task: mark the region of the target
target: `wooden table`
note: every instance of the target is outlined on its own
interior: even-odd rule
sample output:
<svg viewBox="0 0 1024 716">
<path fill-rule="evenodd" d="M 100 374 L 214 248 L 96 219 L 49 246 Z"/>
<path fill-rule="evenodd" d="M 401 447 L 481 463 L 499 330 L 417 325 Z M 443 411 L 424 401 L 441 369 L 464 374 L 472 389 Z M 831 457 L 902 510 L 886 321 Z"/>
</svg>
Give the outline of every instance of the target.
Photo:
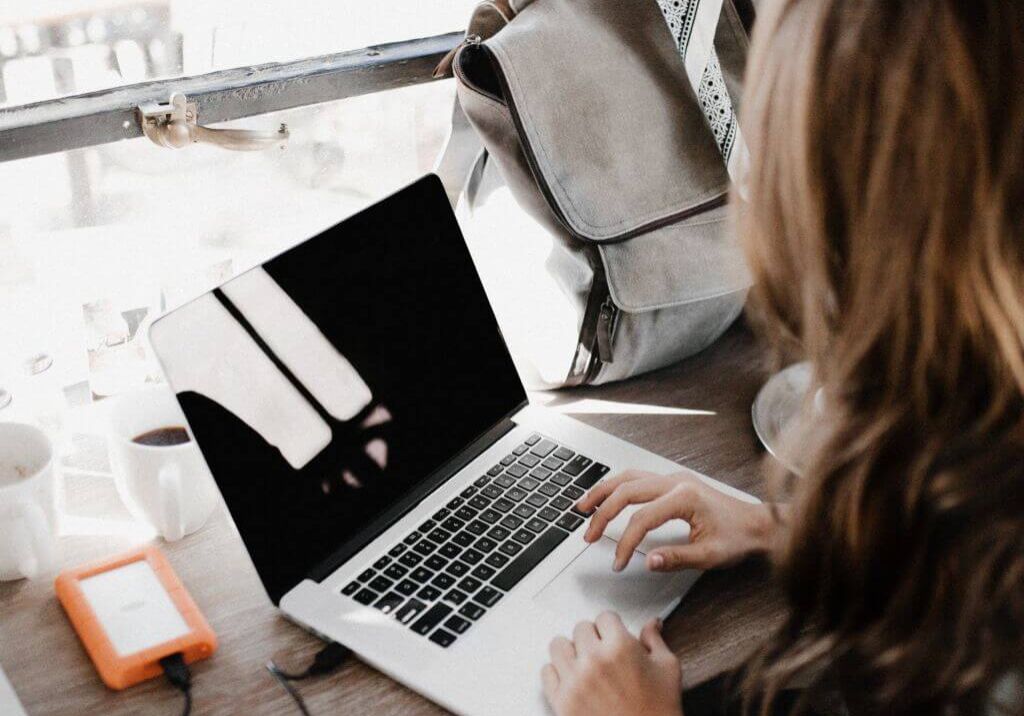
<svg viewBox="0 0 1024 716">
<path fill-rule="evenodd" d="M 575 417 L 696 470 L 752 493 L 762 495 L 760 466 L 763 456 L 750 422 L 750 405 L 765 376 L 760 352 L 745 325 L 735 326 L 709 350 L 676 366 L 625 383 L 558 394 L 552 402 L 570 410 L 572 401 L 587 398 L 637 405 L 667 406 L 707 412 L 690 414 L 645 414 L 641 408 L 627 414 L 580 414 Z M 298 714 L 289 697 L 263 667 L 271 657 L 284 667 L 302 668 L 323 643 L 280 617 L 265 595 L 242 544 L 226 515 L 221 511 L 203 530 L 177 543 L 160 545 L 220 637 L 220 650 L 212 659 L 193 666 L 195 714 Z M 50 577 L 28 582 L 0 583 L 0 662 L 31 716 L 51 714 L 178 714 L 182 696 L 158 679 L 118 694 L 103 687 L 55 598 Z M 782 617 L 782 602 L 770 585 L 768 567 L 756 562 L 703 576 L 666 624 L 667 639 L 683 663 L 686 685 L 692 685 L 740 663 Z M 299 685 L 312 714 L 436 714 L 443 710 L 354 659 L 334 674 Z M 102 557 L 138 544 L 138 538 L 109 536 L 65 537 L 62 541 L 62 560 L 67 566 Z M 96 509 L 118 509 L 115 495 L 68 482 L 68 498 Z"/>
</svg>

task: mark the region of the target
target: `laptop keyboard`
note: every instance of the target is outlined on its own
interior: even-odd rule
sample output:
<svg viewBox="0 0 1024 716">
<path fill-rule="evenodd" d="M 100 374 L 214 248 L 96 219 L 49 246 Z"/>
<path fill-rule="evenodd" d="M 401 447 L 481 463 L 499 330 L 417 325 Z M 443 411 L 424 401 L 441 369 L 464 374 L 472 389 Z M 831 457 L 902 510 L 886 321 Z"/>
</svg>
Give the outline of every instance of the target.
<svg viewBox="0 0 1024 716">
<path fill-rule="evenodd" d="M 443 647 L 449 647 L 579 526 L 586 516 L 574 507 L 579 498 L 608 472 L 609 468 L 535 433 L 393 547 L 342 589 L 342 594 L 392 616 L 414 632 Z"/>
</svg>

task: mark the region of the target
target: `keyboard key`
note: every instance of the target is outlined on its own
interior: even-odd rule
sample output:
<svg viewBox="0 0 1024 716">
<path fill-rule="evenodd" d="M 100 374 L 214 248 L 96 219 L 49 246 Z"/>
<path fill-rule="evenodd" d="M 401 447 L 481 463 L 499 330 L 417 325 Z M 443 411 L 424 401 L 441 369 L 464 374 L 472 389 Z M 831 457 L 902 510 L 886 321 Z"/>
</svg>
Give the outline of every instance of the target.
<svg viewBox="0 0 1024 716">
<path fill-rule="evenodd" d="M 500 465 L 496 465 L 489 469 L 487 474 L 492 477 L 499 475 L 503 470 L 503 466 L 499 464 Z"/>
<path fill-rule="evenodd" d="M 435 513 L 431 518 L 436 522 L 440 522 L 447 518 L 450 514 L 450 510 L 446 508 L 442 508 Z"/>
<path fill-rule="evenodd" d="M 458 614 L 468 617 L 473 620 L 477 620 L 485 614 L 486 610 L 474 602 L 470 602 L 463 605 L 459 610 Z"/>
<path fill-rule="evenodd" d="M 458 589 L 452 589 L 445 595 L 444 600 L 456 605 L 461 605 L 468 599 L 468 595 Z"/>
<path fill-rule="evenodd" d="M 571 511 L 572 513 L 584 518 L 590 517 L 596 510 L 596 508 L 591 508 L 589 512 L 584 512 L 580 510 L 578 506 L 574 506 Z"/>
<path fill-rule="evenodd" d="M 431 571 L 422 567 L 419 567 L 412 572 L 409 576 L 410 579 L 420 584 L 424 584 L 432 578 L 433 574 Z"/>
<path fill-rule="evenodd" d="M 398 561 L 403 565 L 410 568 L 414 568 L 422 561 L 423 557 L 420 555 L 410 551 L 401 556 Z"/>
<path fill-rule="evenodd" d="M 547 457 L 552 451 L 556 449 L 557 446 L 554 442 L 544 439 L 532 446 L 531 453 L 541 458 Z"/>
<path fill-rule="evenodd" d="M 525 491 L 517 487 L 514 487 L 505 492 L 505 497 L 514 502 L 518 502 L 524 499 L 528 495 Z"/>
<path fill-rule="evenodd" d="M 485 586 L 473 599 L 487 607 L 492 607 L 502 598 L 503 594 L 497 590 L 490 586 Z"/>
<path fill-rule="evenodd" d="M 500 497 L 503 493 L 503 489 L 495 485 L 492 484 L 485 487 L 481 490 L 481 495 L 493 500 Z"/>
<path fill-rule="evenodd" d="M 454 517 L 450 517 L 441 524 L 441 528 L 452 533 L 459 531 L 465 524 L 464 520 Z"/>
<path fill-rule="evenodd" d="M 418 531 L 423 534 L 426 534 L 436 527 L 436 523 L 432 520 L 428 520 L 419 526 Z"/>
<path fill-rule="evenodd" d="M 473 482 L 474 486 L 481 488 L 488 484 L 490 481 L 490 477 L 486 475 L 483 475 Z"/>
<path fill-rule="evenodd" d="M 512 464 L 516 462 L 517 456 L 514 454 L 509 454 L 500 461 L 503 466 L 507 466 Z"/>
<path fill-rule="evenodd" d="M 467 506 L 463 506 L 455 513 L 456 517 L 465 522 L 467 522 L 475 518 L 477 511 Z"/>
<path fill-rule="evenodd" d="M 540 484 L 540 482 L 530 477 L 525 477 L 519 481 L 517 487 L 528 492 L 533 490 L 537 488 Z"/>
<path fill-rule="evenodd" d="M 538 513 L 538 517 L 544 520 L 549 522 L 553 521 L 558 518 L 561 513 L 555 510 L 550 507 L 545 507 Z"/>
<path fill-rule="evenodd" d="M 510 533 L 506 528 L 498 526 L 491 529 L 488 533 L 488 537 L 498 542 L 505 540 L 510 534 Z"/>
<path fill-rule="evenodd" d="M 507 512 L 512 509 L 515 505 L 515 503 L 503 497 L 494 502 L 491 507 L 496 510 L 503 513 Z"/>
<path fill-rule="evenodd" d="M 463 547 L 467 547 L 475 541 L 476 537 L 472 533 L 466 532 L 461 532 L 452 539 L 453 543 Z"/>
<path fill-rule="evenodd" d="M 373 578 L 376 572 L 372 569 L 367 569 L 360 574 L 357 578 L 359 582 L 365 582 Z"/>
<path fill-rule="evenodd" d="M 585 490 L 589 489 L 599 481 L 602 477 L 608 473 L 610 468 L 600 463 L 594 463 L 574 481 L 575 485 Z"/>
<path fill-rule="evenodd" d="M 436 626 L 453 611 L 451 607 L 443 604 L 435 604 L 412 625 L 412 630 L 418 634 L 425 635 L 431 631 Z"/>
<path fill-rule="evenodd" d="M 446 504 L 446 508 L 450 510 L 456 510 L 464 504 L 464 500 L 460 497 L 455 497 Z"/>
<path fill-rule="evenodd" d="M 389 551 L 389 555 L 396 559 L 398 557 L 409 548 L 403 543 L 398 543 Z"/>
<path fill-rule="evenodd" d="M 562 491 L 562 495 L 567 497 L 571 500 L 577 500 L 585 494 L 584 490 L 581 489 L 575 486 L 569 486 Z"/>
<path fill-rule="evenodd" d="M 436 543 L 442 543 L 448 540 L 452 535 L 452 533 L 440 528 L 436 528 L 427 536 Z"/>
<path fill-rule="evenodd" d="M 555 527 L 550 527 L 535 541 L 498 574 L 492 581 L 493 585 L 505 591 L 510 590 L 552 551 L 568 537 L 569 533 Z M 487 606 L 492 606 L 480 598 L 486 589 L 480 592 L 476 599 Z"/>
<path fill-rule="evenodd" d="M 503 554 L 499 551 L 491 554 L 485 560 L 486 564 L 498 569 L 502 568 L 506 564 L 508 563 L 510 559 L 508 555 Z"/>
<path fill-rule="evenodd" d="M 494 568 L 485 564 L 481 564 L 476 566 L 471 573 L 473 577 L 482 580 L 488 580 L 497 572 Z"/>
<path fill-rule="evenodd" d="M 361 584 L 357 581 L 353 581 L 348 584 L 342 589 L 341 593 L 346 596 L 350 596 L 359 590 Z"/>
<path fill-rule="evenodd" d="M 394 582 L 386 577 L 378 576 L 368 583 L 368 588 L 378 592 L 386 592 L 393 586 Z"/>
<path fill-rule="evenodd" d="M 447 561 L 439 555 L 434 554 L 423 563 L 426 568 L 435 571 L 443 568 Z"/>
<path fill-rule="evenodd" d="M 474 520 L 465 527 L 466 531 L 478 536 L 486 532 L 489 527 L 487 523 L 480 520 Z"/>
<path fill-rule="evenodd" d="M 404 579 L 396 585 L 395 590 L 401 594 L 407 596 L 414 594 L 419 587 L 416 583 L 408 579 Z"/>
<path fill-rule="evenodd" d="M 461 634 L 466 632 L 473 623 L 459 616 L 454 615 L 444 622 L 443 626 L 449 629 L 456 634 Z"/>
<path fill-rule="evenodd" d="M 498 543 L 492 539 L 485 537 L 481 537 L 474 545 L 474 549 L 475 549 L 483 553 L 488 553 L 492 551 L 497 547 Z"/>
<path fill-rule="evenodd" d="M 559 493 L 560 489 L 558 485 L 551 483 L 545 483 L 540 486 L 538 493 L 550 498 L 555 496 Z"/>
<path fill-rule="evenodd" d="M 488 507 L 491 500 L 486 498 L 481 495 L 475 495 L 467 504 L 475 509 L 482 510 Z"/>
<path fill-rule="evenodd" d="M 396 612 L 396 617 L 401 624 L 408 624 L 426 609 L 426 604 L 423 603 L 416 599 L 410 599 L 407 603 Z"/>
<path fill-rule="evenodd" d="M 564 463 L 553 456 L 549 457 L 543 461 L 542 465 L 548 469 L 554 471 L 561 469 Z"/>
<path fill-rule="evenodd" d="M 379 610 L 386 614 L 393 612 L 405 601 L 404 597 L 398 594 L 392 592 L 380 598 L 374 605 Z"/>
<path fill-rule="evenodd" d="M 383 573 L 388 579 L 397 580 L 403 578 L 409 569 L 398 564 L 392 564 L 387 567 Z"/>
<path fill-rule="evenodd" d="M 523 524 L 523 520 L 513 515 L 508 515 L 501 521 L 500 525 L 510 530 L 514 530 L 519 528 Z"/>
<path fill-rule="evenodd" d="M 468 549 L 461 555 L 460 559 L 470 565 L 474 565 L 483 559 L 484 555 L 480 552 L 474 549 Z"/>
<path fill-rule="evenodd" d="M 459 496 L 467 500 L 475 495 L 479 491 L 474 485 L 470 485 L 461 492 Z"/>
<path fill-rule="evenodd" d="M 522 545 L 514 541 L 510 541 L 502 544 L 499 548 L 499 552 L 512 557 L 516 556 L 522 549 Z"/>
<path fill-rule="evenodd" d="M 448 559 L 455 559 L 462 550 L 462 548 L 454 543 L 450 542 L 442 546 L 439 551 L 439 554 Z"/>
<path fill-rule="evenodd" d="M 429 640 L 445 648 L 451 645 L 456 640 L 456 636 L 449 632 L 443 629 L 438 629 L 429 636 Z"/>
<path fill-rule="evenodd" d="M 371 605 L 379 596 L 374 592 L 364 588 L 355 594 L 353 598 L 362 605 Z"/>
<path fill-rule="evenodd" d="M 543 481 L 547 479 L 553 472 L 542 466 L 540 466 L 531 471 L 530 476 L 538 480 Z"/>
<path fill-rule="evenodd" d="M 582 455 L 578 455 L 565 465 L 564 470 L 565 472 L 574 477 L 578 475 L 591 464 L 592 461 L 588 458 Z"/>
<path fill-rule="evenodd" d="M 522 529 L 513 534 L 513 539 L 525 545 L 531 543 L 536 536 L 534 533 L 524 529 Z"/>
<path fill-rule="evenodd" d="M 540 464 L 540 458 L 537 457 L 531 454 L 527 454 L 520 459 L 519 464 L 527 468 L 532 468 Z"/>
<path fill-rule="evenodd" d="M 457 578 L 461 577 L 469 571 L 469 566 L 460 561 L 454 561 L 446 567 L 445 571 L 453 576 Z"/>
<path fill-rule="evenodd" d="M 525 440 L 525 444 L 529 446 L 533 446 L 542 439 L 538 434 L 534 434 Z"/>
<path fill-rule="evenodd" d="M 554 456 L 562 460 L 568 460 L 573 457 L 575 453 L 571 450 L 563 446 L 554 451 Z"/>
<path fill-rule="evenodd" d="M 573 531 L 577 528 L 584 522 L 583 518 L 571 513 L 567 513 L 560 518 L 556 523 L 557 526 L 569 531 Z"/>
<path fill-rule="evenodd" d="M 525 504 L 520 504 L 513 512 L 513 514 L 521 518 L 526 519 L 532 518 L 536 511 L 533 507 Z"/>
<path fill-rule="evenodd" d="M 426 585 L 419 590 L 417 596 L 427 601 L 433 601 L 437 599 L 441 596 L 442 592 L 438 589 L 430 585 Z"/>
<path fill-rule="evenodd" d="M 482 582 L 471 576 L 467 576 L 458 583 L 458 588 L 470 595 L 482 586 Z"/>
<path fill-rule="evenodd" d="M 415 531 L 404 537 L 403 542 L 407 545 L 412 545 L 422 537 L 422 532 Z"/>
<path fill-rule="evenodd" d="M 499 486 L 503 488 L 509 488 L 515 484 L 515 479 L 508 475 L 504 475 L 504 474 L 494 480 L 494 484 Z"/>
<path fill-rule="evenodd" d="M 424 539 L 413 546 L 413 550 L 424 556 L 429 555 L 437 549 L 438 545 L 428 540 Z"/>
<path fill-rule="evenodd" d="M 518 479 L 526 475 L 528 471 L 526 467 L 518 464 L 507 467 L 506 474 L 510 475 Z"/>
<path fill-rule="evenodd" d="M 449 574 L 443 573 L 439 573 L 431 580 L 431 584 L 443 590 L 449 588 L 455 584 L 456 579 Z"/>
<path fill-rule="evenodd" d="M 502 515 L 501 513 L 492 509 L 486 509 L 480 514 L 479 519 L 489 524 L 493 524 L 497 522 L 501 519 Z"/>
<path fill-rule="evenodd" d="M 548 501 L 547 497 L 538 493 L 534 493 L 527 498 L 526 503 L 536 508 L 540 508 L 546 505 Z"/>
<path fill-rule="evenodd" d="M 533 532 L 539 533 L 545 530 L 548 526 L 547 522 L 537 518 L 533 518 L 526 523 L 525 528 Z"/>
<path fill-rule="evenodd" d="M 563 496 L 558 496 L 550 501 L 549 506 L 556 510 L 563 511 L 569 508 L 573 505 L 573 501 Z"/>
<path fill-rule="evenodd" d="M 554 475 L 550 478 L 550 482 L 562 487 L 563 487 L 571 483 L 572 477 L 568 475 L 563 472 L 561 472 Z"/>
<path fill-rule="evenodd" d="M 524 444 L 517 447 L 513 450 L 513 454 L 520 456 L 528 450 L 530 447 Z"/>
</svg>

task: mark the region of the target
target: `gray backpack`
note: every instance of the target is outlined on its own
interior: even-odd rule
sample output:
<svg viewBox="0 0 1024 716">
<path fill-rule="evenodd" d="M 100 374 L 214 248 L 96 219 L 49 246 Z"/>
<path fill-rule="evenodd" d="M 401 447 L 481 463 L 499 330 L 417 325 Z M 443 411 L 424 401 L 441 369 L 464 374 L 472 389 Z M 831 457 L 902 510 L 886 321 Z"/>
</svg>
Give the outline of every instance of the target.
<svg viewBox="0 0 1024 716">
<path fill-rule="evenodd" d="M 700 20 L 696 0 L 634 0 L 492 0 L 476 8 L 465 41 L 440 64 L 437 75 L 454 74 L 458 86 L 452 136 L 436 170 L 460 212 L 472 250 L 481 240 L 505 254 L 501 261 L 478 262 L 500 323 L 526 382 L 536 388 L 606 383 L 665 366 L 704 349 L 724 332 L 742 311 L 750 281 L 727 209 L 730 145 L 739 129 L 734 116 L 748 44 L 747 32 L 732 0 L 725 0 L 711 22 L 715 40 L 705 57 L 704 77 L 695 91 L 680 55 Z M 555 320 L 554 300 L 533 286 L 540 261 L 565 298 L 569 316 L 554 332 L 569 335 L 555 351 L 524 339 L 545 333 L 545 323 Z M 547 255 L 518 256 L 526 238 L 547 240 Z M 554 370 L 538 370 L 539 362 L 555 357 Z"/>
</svg>

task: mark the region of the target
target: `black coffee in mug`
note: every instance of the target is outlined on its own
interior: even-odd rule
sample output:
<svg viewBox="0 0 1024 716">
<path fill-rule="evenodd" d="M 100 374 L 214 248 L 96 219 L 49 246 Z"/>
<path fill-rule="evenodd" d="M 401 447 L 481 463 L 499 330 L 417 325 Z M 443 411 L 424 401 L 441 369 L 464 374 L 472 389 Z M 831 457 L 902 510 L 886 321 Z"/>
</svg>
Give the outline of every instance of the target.
<svg viewBox="0 0 1024 716">
<path fill-rule="evenodd" d="M 190 438 L 185 428 L 178 426 L 171 426 L 154 429 L 139 435 L 133 438 L 133 442 L 141 445 L 152 446 L 173 446 L 189 442 Z"/>
</svg>

